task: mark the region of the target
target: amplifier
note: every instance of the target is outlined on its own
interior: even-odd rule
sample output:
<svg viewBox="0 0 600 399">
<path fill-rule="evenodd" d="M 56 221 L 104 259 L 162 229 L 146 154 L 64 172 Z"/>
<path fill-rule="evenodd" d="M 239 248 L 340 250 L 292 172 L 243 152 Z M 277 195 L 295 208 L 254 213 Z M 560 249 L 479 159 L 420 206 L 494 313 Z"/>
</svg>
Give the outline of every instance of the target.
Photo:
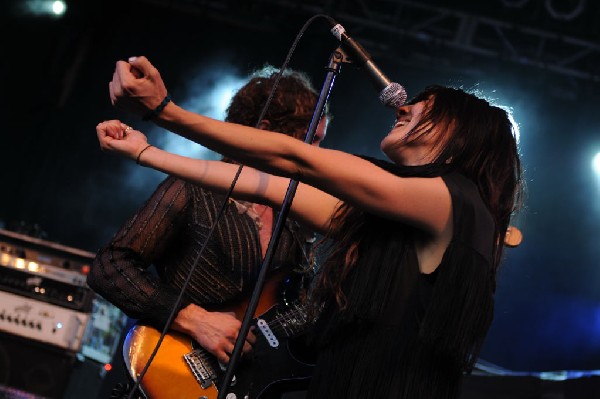
<svg viewBox="0 0 600 399">
<path fill-rule="evenodd" d="M 94 257 L 93 253 L 88 252 L 58 244 L 0 229 L 0 290 L 8 292 L 82 312 L 91 312 L 94 292 L 86 285 L 86 275 L 89 270 L 89 265 Z"/>
<path fill-rule="evenodd" d="M 60 348 L 75 352 L 80 350 L 84 334 L 90 315 L 85 313 L 43 302 L 22 296 L 0 291 L 0 330 L 15 335 L 54 345 Z"/>
<path fill-rule="evenodd" d="M 6 230 L 0 229 L 0 331 L 44 343 L 72 352 L 76 352 L 85 357 L 101 363 L 107 363 L 111 361 L 127 319 L 123 313 L 89 288 L 86 282 L 86 277 L 95 254 L 85 251 Z"/>
<path fill-rule="evenodd" d="M 13 335 L 0 332 L 0 398 L 13 399 L 59 399 L 64 398 L 64 393 L 69 382 L 72 371 L 77 362 L 77 354 L 44 343 Z M 89 391 L 87 395 L 81 395 L 77 398 L 94 398 L 93 392 Z"/>
<path fill-rule="evenodd" d="M 75 398 L 87 397 L 100 386 L 106 372 L 104 365 L 112 362 L 128 319 L 122 312 L 90 289 L 86 283 L 86 277 L 95 254 L 6 230 L 0 229 L 0 398 L 22 399 Z M 18 396 L 21 392 L 27 396 Z"/>
</svg>

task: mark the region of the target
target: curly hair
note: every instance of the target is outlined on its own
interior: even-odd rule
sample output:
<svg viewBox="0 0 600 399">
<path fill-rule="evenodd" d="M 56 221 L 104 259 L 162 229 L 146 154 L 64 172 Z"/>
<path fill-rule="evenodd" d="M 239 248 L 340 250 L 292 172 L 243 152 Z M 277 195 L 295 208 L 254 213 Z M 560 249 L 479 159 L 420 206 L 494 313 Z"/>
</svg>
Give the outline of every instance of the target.
<svg viewBox="0 0 600 399">
<path fill-rule="evenodd" d="M 318 97 L 318 93 L 313 87 L 307 75 L 301 72 L 287 69 L 283 72 L 271 102 L 263 119 L 269 122 L 269 130 L 286 134 L 298 139 L 303 139 L 312 116 Z M 279 70 L 272 66 L 266 65 L 260 69 L 252 73 L 248 82 L 234 95 L 226 112 L 225 121 L 250 126 L 255 126 L 276 80 Z"/>
</svg>

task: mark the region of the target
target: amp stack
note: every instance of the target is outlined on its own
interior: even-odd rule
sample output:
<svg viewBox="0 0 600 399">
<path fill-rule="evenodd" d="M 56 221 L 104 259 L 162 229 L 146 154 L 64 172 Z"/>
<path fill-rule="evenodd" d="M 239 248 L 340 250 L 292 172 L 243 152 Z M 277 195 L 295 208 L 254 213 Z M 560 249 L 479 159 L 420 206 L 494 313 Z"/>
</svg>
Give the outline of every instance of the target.
<svg viewBox="0 0 600 399">
<path fill-rule="evenodd" d="M 6 230 L 0 229 L 0 398 L 52 398 L 81 397 L 81 389 L 88 391 L 85 397 L 94 398 L 91 390 L 95 384 L 99 386 L 118 344 L 127 319 L 122 313 L 93 292 L 86 284 L 86 277 L 95 254 L 85 251 Z"/>
</svg>

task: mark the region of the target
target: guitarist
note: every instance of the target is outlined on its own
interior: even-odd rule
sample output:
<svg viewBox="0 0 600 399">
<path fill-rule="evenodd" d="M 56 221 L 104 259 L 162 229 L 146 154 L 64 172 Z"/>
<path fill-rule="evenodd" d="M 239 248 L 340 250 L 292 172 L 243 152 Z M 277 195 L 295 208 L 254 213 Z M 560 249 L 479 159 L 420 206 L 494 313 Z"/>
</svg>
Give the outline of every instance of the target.
<svg viewBox="0 0 600 399">
<path fill-rule="evenodd" d="M 87 281 L 92 288 L 129 316 L 162 331 L 175 303 L 188 272 L 192 266 L 223 201 L 223 195 L 210 192 L 169 175 L 137 212 L 119 229 L 110 242 L 99 251 L 92 265 Z M 227 207 L 197 265 L 170 329 L 185 333 L 225 365 L 229 360 L 242 322 L 227 310 L 229 305 L 251 292 L 271 235 L 274 217 L 273 210 L 267 206 L 230 200 Z M 307 77 L 303 73 L 288 70 L 281 79 L 269 109 L 260 124 L 261 128 L 283 133 L 303 140 L 318 96 Z M 271 273 L 279 279 L 293 273 L 304 278 L 312 263 L 310 248 L 314 235 L 288 219 L 272 262 Z M 255 125 L 273 85 L 277 70 L 267 66 L 251 75 L 249 81 L 234 96 L 227 110 L 226 121 L 251 126 Z M 319 125 L 313 144 L 317 146 L 324 137 L 328 120 L 326 115 Z M 251 350 L 255 337 L 250 331 L 243 349 L 244 355 Z"/>
</svg>

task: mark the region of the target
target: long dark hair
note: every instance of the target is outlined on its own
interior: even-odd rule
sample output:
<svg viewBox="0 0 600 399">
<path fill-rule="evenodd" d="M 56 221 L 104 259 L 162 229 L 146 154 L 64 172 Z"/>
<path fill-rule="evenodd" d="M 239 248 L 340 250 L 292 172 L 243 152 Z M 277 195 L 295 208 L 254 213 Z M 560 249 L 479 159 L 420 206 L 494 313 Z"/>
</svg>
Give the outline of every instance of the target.
<svg viewBox="0 0 600 399">
<path fill-rule="evenodd" d="M 489 101 L 459 89 L 440 86 L 429 86 L 414 98 L 411 104 L 433 97 L 433 104 L 417 126 L 416 130 L 418 135 L 430 134 L 433 126 L 441 126 L 449 132 L 450 139 L 442 146 L 443 136 L 439 134 L 435 147 L 439 148 L 434 164 L 446 164 L 455 169 L 475 183 L 483 200 L 488 207 L 496 223 L 494 255 L 494 270 L 498 267 L 502 257 L 504 239 L 512 216 L 521 206 L 523 186 L 521 164 L 517 144 L 517 127 L 506 110 L 498 106 L 492 105 Z"/>
<path fill-rule="evenodd" d="M 409 102 L 413 104 L 423 100 L 432 99 L 432 104 L 409 136 L 410 140 L 432 134 L 434 128 L 448 131 L 448 136 L 439 134 L 434 142 L 435 160 L 423 169 L 425 174 L 432 170 L 456 170 L 474 182 L 495 221 L 495 235 L 492 271 L 495 286 L 495 276 L 502 257 L 504 240 L 511 216 L 520 207 L 522 194 L 522 173 L 516 138 L 516 127 L 507 111 L 463 90 L 435 85 L 427 87 Z M 342 283 L 359 256 L 358 250 L 366 227 L 365 223 L 368 216 L 348 204 L 341 204 L 332 221 L 329 236 L 334 241 L 328 258 L 337 260 L 325 262 L 314 290 L 313 298 L 317 305 L 328 297 L 333 297 L 343 309 L 345 304 L 345 297 L 342 291 Z"/>
</svg>

